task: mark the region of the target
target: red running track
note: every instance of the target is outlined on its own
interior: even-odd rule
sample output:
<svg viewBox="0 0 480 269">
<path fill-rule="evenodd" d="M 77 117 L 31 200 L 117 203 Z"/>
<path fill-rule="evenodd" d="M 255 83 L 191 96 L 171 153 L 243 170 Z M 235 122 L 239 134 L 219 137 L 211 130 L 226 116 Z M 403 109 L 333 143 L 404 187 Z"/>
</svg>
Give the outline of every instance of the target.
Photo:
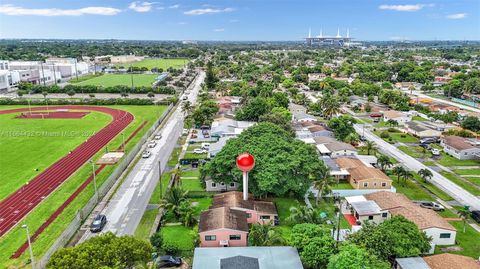
<svg viewBox="0 0 480 269">
<path fill-rule="evenodd" d="M 93 106 L 52 106 L 48 109 L 66 109 L 95 111 L 111 115 L 113 120 L 110 123 L 68 154 L 45 170 L 34 178 L 27 184 L 0 202 L 0 237 L 9 231 L 13 227 L 45 198 L 51 193 L 85 163 L 90 159 L 133 121 L 134 117 L 131 113 L 124 111 L 107 107 Z M 4 114 L 24 112 L 28 111 L 28 108 L 19 108 L 21 109 L 1 110 L 0 114 Z M 36 107 L 30 109 L 33 111 L 45 110 L 45 107 Z"/>
</svg>

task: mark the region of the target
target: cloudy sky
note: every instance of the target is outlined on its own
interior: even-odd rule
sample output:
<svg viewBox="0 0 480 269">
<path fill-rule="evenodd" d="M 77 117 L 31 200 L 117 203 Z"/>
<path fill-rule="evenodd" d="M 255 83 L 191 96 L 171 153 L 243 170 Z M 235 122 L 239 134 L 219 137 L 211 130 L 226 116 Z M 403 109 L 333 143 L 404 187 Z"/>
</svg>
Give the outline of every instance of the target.
<svg viewBox="0 0 480 269">
<path fill-rule="evenodd" d="M 338 27 L 343 35 L 349 27 L 350 35 L 360 40 L 391 40 L 400 39 L 421 40 L 448 39 L 465 40 L 480 40 L 480 0 L 401 1 L 389 0 L 265 0 L 181 1 L 160 0 L 158 1 L 90 0 L 0 0 L 0 38 L 65 38 L 84 39 L 89 38 L 104 39 L 182 40 L 299 40 L 308 34 L 308 29 L 312 28 L 312 35 L 318 35 L 322 29 L 324 34 L 336 35 Z"/>
</svg>

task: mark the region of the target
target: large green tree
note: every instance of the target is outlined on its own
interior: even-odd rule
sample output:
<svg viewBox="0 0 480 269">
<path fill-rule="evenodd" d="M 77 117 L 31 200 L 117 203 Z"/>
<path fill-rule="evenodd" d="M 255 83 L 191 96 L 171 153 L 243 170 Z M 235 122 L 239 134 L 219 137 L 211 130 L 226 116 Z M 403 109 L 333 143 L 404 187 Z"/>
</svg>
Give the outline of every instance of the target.
<svg viewBox="0 0 480 269">
<path fill-rule="evenodd" d="M 130 236 L 124 236 L 118 237 L 109 231 L 108 233 L 94 237 L 74 247 L 66 248 L 62 248 L 53 254 L 46 268 L 65 269 L 75 268 L 80 269 L 103 268 L 130 268 L 136 264 L 149 261 L 151 258 L 151 253 L 154 251 L 152 246 L 146 241 L 137 239 Z"/>
<path fill-rule="evenodd" d="M 295 138 L 289 133 L 277 125 L 267 122 L 263 122 L 246 130 L 237 138 L 230 139 L 222 149 L 211 161 L 206 164 L 202 170 L 203 176 L 210 176 L 214 181 L 229 183 L 233 181 L 241 182 L 242 174 L 240 170 L 236 167 L 236 158 L 240 153 L 249 152 L 255 157 L 255 168 L 249 173 L 249 191 L 256 196 L 273 195 L 280 196 L 291 193 L 301 196 L 304 195 L 310 186 L 312 181 L 321 177 L 320 172 L 326 171 L 314 148 Z"/>
<path fill-rule="evenodd" d="M 355 119 L 351 117 L 346 115 L 341 115 L 343 116 L 335 117 L 328 121 L 328 127 L 332 129 L 334 132 L 336 138 L 343 141 L 350 133 L 355 133 L 355 129 L 353 128 L 353 124 L 357 122 Z"/>
<path fill-rule="evenodd" d="M 371 269 L 389 269 L 391 265 L 387 262 L 379 260 L 378 258 L 371 254 L 366 250 L 353 244 L 348 244 L 348 243 L 340 247 L 339 253 L 330 257 L 327 269 L 350 269 L 354 268 Z"/>
<path fill-rule="evenodd" d="M 331 235 L 329 228 L 325 228 L 315 224 L 305 223 L 303 224 L 298 224 L 293 227 L 290 240 L 291 245 L 297 248 L 301 259 L 306 268 L 324 268 L 328 263 L 329 258 L 336 252 L 335 242 Z"/>
<path fill-rule="evenodd" d="M 365 224 L 360 231 L 353 234 L 349 237 L 349 241 L 357 245 L 365 248 L 372 254 L 384 260 L 388 259 L 392 260 L 398 257 L 407 257 L 418 256 L 419 254 L 427 252 L 430 248 L 430 243 L 431 239 L 412 222 L 401 216 L 396 216 L 378 225 L 372 224 Z"/>
</svg>

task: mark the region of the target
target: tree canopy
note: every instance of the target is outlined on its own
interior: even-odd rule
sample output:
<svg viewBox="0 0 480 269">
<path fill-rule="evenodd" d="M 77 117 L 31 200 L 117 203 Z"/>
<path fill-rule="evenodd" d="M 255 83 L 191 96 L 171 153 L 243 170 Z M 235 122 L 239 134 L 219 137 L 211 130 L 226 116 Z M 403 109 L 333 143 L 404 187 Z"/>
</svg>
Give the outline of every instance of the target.
<svg viewBox="0 0 480 269">
<path fill-rule="evenodd" d="M 295 194 L 300 196 L 304 195 L 310 186 L 312 180 L 319 176 L 317 173 L 325 171 L 324 166 L 314 148 L 295 138 L 289 133 L 277 125 L 267 122 L 263 122 L 246 130 L 237 138 L 230 139 L 222 149 L 211 161 L 206 164 L 202 170 L 203 176 L 209 176 L 216 182 L 222 182 L 229 183 L 233 181 L 241 183 L 242 172 L 236 167 L 236 158 L 240 153 L 248 152 L 252 154 L 255 158 L 256 165 L 249 175 L 249 191 L 256 196 L 272 195 L 281 196 L 290 193 Z"/>
<path fill-rule="evenodd" d="M 305 223 L 303 224 L 298 224 L 293 227 L 291 235 L 291 245 L 297 248 L 301 259 L 304 265 L 308 268 L 325 268 L 328 262 L 330 256 L 336 252 L 335 242 L 330 233 L 330 229 L 315 224 Z"/>
</svg>

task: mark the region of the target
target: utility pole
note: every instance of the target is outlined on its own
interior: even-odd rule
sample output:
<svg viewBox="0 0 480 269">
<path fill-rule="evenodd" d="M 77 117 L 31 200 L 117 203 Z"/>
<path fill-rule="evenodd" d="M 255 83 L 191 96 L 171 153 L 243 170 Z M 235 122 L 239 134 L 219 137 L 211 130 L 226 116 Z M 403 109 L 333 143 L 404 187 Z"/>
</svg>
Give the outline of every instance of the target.
<svg viewBox="0 0 480 269">
<path fill-rule="evenodd" d="M 54 80 L 55 86 L 57 83 L 56 75 L 55 68 L 55 63 L 52 64 L 53 70 Z"/>
<path fill-rule="evenodd" d="M 98 204 L 99 198 L 97 187 L 96 180 L 95 166 L 95 162 L 92 160 L 90 160 L 90 162 L 92 165 L 92 171 L 93 179 L 95 194 L 97 202 Z"/>
<path fill-rule="evenodd" d="M 163 197 L 163 192 L 162 179 L 162 175 L 161 162 L 159 159 L 158 163 L 159 175 L 159 180 L 160 196 L 160 201 Z"/>
<path fill-rule="evenodd" d="M 41 62 L 40 65 L 41 65 L 42 77 L 43 83 L 45 87 L 46 85 L 45 77 L 44 73 L 43 62 Z"/>
<path fill-rule="evenodd" d="M 124 154 L 125 152 L 125 134 L 126 133 L 122 132 L 122 147 Z"/>
<path fill-rule="evenodd" d="M 74 61 L 75 69 L 76 79 L 78 82 L 78 75 L 77 64 L 77 60 L 75 57 L 75 63 Z"/>
<path fill-rule="evenodd" d="M 21 226 L 22 228 L 26 229 L 26 232 L 28 244 L 29 248 L 30 256 L 32 267 L 32 269 L 35 269 L 35 264 L 33 252 L 31 244 L 31 241 L 29 232 L 28 225 L 25 224 Z"/>
</svg>

